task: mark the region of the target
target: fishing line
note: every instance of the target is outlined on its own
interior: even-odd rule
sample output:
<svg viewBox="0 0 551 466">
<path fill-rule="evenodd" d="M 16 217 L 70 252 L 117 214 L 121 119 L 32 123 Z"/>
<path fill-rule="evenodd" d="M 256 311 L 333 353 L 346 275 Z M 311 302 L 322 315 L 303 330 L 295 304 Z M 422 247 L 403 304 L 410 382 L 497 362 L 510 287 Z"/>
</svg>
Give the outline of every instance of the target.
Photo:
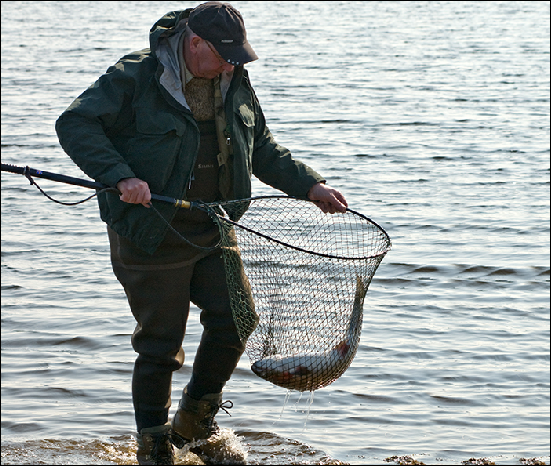
<svg viewBox="0 0 551 466">
<path fill-rule="evenodd" d="M 102 192 L 106 192 L 112 190 L 112 188 L 107 188 L 100 190 L 96 191 L 96 193 L 82 200 L 74 202 L 63 202 L 56 199 L 46 193 L 34 180 L 31 175 L 31 169 L 27 166 L 26 166 L 23 173 L 25 177 L 29 180 L 30 184 L 36 186 L 39 191 L 46 197 L 50 200 L 56 203 L 67 206 L 74 206 L 85 202 L 93 198 Z"/>
</svg>

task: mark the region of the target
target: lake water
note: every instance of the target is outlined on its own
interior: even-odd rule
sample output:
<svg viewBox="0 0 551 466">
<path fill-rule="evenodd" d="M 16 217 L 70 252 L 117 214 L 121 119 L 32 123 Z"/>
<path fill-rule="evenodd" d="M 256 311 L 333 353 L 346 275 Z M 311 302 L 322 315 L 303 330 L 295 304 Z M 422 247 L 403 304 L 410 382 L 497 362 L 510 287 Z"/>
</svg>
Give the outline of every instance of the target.
<svg viewBox="0 0 551 466">
<path fill-rule="evenodd" d="M 532 457 L 549 463 L 549 194 L 549 2 L 333 2 L 234 2 L 245 18 L 249 39 L 260 59 L 246 66 L 276 140 L 318 171 L 346 195 L 350 207 L 372 218 L 388 232 L 394 245 L 375 274 L 366 299 L 361 345 L 351 367 L 339 380 L 309 396 L 274 386 L 253 374 L 244 355 L 223 396 L 235 402 L 231 417 L 221 413 L 216 417 L 232 445 L 251 464 L 390 464 L 405 455 L 427 464 L 459 464 L 472 458 L 486 458 L 498 464 L 522 464 Z M 2 464 L 133 464 L 136 445 L 130 383 L 135 354 L 129 343 L 134 324 L 123 290 L 111 272 L 107 236 L 94 200 L 72 208 L 51 203 L 21 176 L 2 172 Z M 60 147 L 53 127 L 58 115 L 88 86 L 124 53 L 148 47 L 148 29 L 166 12 L 196 5 L 186 2 L 12 2 L 2 2 L 2 101 L 1 138 L 3 162 L 85 178 Z M 86 189 L 45 181 L 38 183 L 58 200 L 75 201 L 90 195 Z M 197 307 L 192 307 L 184 348 L 191 362 L 201 333 Z M 174 375 L 171 416 L 191 372 L 188 364 Z M 255 181 L 254 195 L 273 194 L 274 190 Z M 196 456 L 179 454 L 178 462 L 199 464 Z"/>
</svg>

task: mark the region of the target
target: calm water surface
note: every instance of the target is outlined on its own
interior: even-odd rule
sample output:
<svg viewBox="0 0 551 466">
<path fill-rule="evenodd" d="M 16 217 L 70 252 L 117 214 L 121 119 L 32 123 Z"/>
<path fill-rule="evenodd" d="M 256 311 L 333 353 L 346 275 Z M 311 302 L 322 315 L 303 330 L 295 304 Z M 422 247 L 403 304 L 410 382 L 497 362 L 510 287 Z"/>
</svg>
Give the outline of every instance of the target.
<svg viewBox="0 0 551 466">
<path fill-rule="evenodd" d="M 261 59 L 247 66 L 271 129 L 279 143 L 326 176 L 329 183 L 345 193 L 351 207 L 371 217 L 388 231 L 394 246 L 378 270 L 367 295 L 361 344 L 352 366 L 336 383 L 310 394 L 289 393 L 254 376 L 244 356 L 224 393 L 235 404 L 231 417 L 220 414 L 217 419 L 236 451 L 250 464 L 387 464 L 385 458 L 408 455 L 427 464 L 458 464 L 471 458 L 487 458 L 498 464 L 521 464 L 521 457 L 549 461 L 549 2 L 322 2 L 234 2 L 244 16 L 250 41 Z M 2 464 L 132 464 L 136 447 L 130 385 L 134 354 L 129 342 L 134 325 L 123 290 L 111 272 L 106 232 L 94 200 L 73 208 L 51 203 L 21 176 L 2 173 Z M 2 2 L 2 130 L 2 162 L 84 177 L 58 145 L 54 121 L 75 98 L 124 53 L 148 46 L 148 28 L 166 12 L 196 5 L 188 2 Z M 72 202 L 90 194 L 84 189 L 44 181 L 40 185 L 56 198 Z M 199 310 L 193 306 L 184 348 L 191 362 L 200 337 Z M 174 375 L 172 413 L 191 371 L 188 364 Z M 257 182 L 255 195 L 275 192 Z M 180 463 L 198 463 L 197 458 L 180 454 Z"/>
</svg>

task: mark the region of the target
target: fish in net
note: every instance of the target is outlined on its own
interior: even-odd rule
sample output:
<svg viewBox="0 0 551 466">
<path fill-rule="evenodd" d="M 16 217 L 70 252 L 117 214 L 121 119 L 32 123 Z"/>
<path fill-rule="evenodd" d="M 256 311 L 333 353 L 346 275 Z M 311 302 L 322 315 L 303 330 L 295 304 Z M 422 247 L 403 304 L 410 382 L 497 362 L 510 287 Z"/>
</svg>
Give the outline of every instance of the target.
<svg viewBox="0 0 551 466">
<path fill-rule="evenodd" d="M 351 364 L 358 348 L 362 325 L 364 300 L 370 283 L 380 263 L 391 246 L 389 236 L 381 227 L 365 216 L 349 209 L 345 213 L 325 214 L 312 202 L 284 196 L 265 196 L 251 199 L 201 205 L 211 211 L 221 230 L 221 242 L 234 321 L 251 363 L 251 368 L 256 375 L 280 387 L 301 391 L 312 391 L 327 386 L 339 378 Z"/>
</svg>

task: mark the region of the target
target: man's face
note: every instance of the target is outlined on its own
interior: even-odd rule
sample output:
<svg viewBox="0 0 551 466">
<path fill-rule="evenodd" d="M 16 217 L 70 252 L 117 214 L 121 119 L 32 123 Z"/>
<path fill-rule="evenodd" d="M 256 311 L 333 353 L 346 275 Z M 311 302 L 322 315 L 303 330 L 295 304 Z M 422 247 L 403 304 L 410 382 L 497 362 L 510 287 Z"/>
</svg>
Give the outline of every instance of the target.
<svg viewBox="0 0 551 466">
<path fill-rule="evenodd" d="M 195 76 L 201 78 L 212 79 L 219 75 L 224 71 L 229 72 L 233 71 L 234 66 L 226 62 L 209 42 L 198 37 L 193 37 L 191 47 L 195 57 L 193 69 L 190 68 L 191 73 Z"/>
</svg>

